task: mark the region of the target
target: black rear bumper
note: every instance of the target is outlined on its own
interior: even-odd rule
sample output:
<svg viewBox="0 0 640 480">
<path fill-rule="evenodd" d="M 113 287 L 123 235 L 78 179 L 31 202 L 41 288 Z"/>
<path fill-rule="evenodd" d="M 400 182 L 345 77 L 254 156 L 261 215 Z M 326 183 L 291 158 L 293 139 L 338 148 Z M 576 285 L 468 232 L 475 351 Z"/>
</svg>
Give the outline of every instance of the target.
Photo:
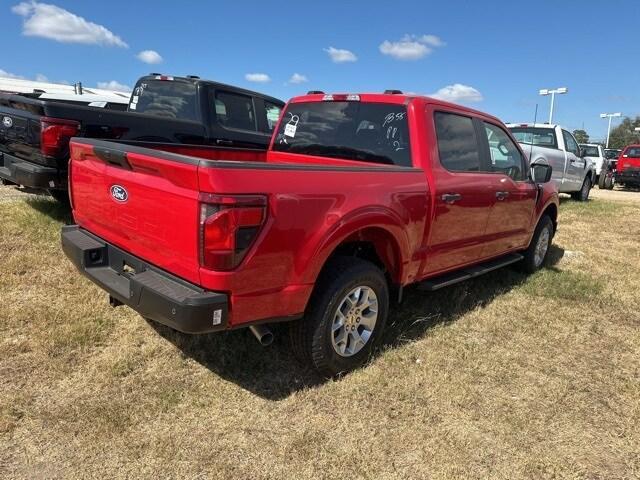
<svg viewBox="0 0 640 480">
<path fill-rule="evenodd" d="M 139 258 L 134 256 L 88 232 L 75 225 L 62 227 L 61 239 L 64 252 L 82 273 L 107 292 L 115 300 L 132 308 L 145 317 L 185 333 L 205 333 L 226 329 L 228 319 L 228 295 L 207 291 L 148 264 Z"/>
<path fill-rule="evenodd" d="M 0 177 L 13 183 L 27 187 L 50 189 L 62 189 L 66 188 L 66 173 L 54 167 L 48 167 L 29 162 L 6 153 L 0 152 Z"/>
<path fill-rule="evenodd" d="M 640 169 L 632 168 L 634 169 L 625 169 L 621 172 L 615 172 L 615 179 L 617 183 L 627 184 L 632 185 L 640 185 Z"/>
</svg>

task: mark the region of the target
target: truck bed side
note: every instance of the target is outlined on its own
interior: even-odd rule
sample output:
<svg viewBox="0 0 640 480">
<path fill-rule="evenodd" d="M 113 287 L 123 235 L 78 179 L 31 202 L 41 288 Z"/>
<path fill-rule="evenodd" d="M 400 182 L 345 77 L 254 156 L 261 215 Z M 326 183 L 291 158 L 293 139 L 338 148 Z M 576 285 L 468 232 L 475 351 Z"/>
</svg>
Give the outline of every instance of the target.
<svg viewBox="0 0 640 480">
<path fill-rule="evenodd" d="M 387 265 L 393 280 L 401 284 L 410 282 L 420 266 L 420 259 L 414 258 L 414 253 L 420 248 L 428 215 L 428 197 L 424 171 L 415 168 L 373 165 L 345 160 L 341 165 L 303 165 L 249 161 L 210 160 L 95 140 L 74 139 L 72 143 L 72 197 L 76 222 L 94 234 L 158 267 L 209 290 L 230 293 L 231 326 L 256 318 L 272 318 L 303 311 L 318 274 L 328 256 L 343 242 L 371 241 Z M 262 195 L 267 197 L 266 219 L 254 243 L 240 265 L 232 271 L 217 271 L 202 267 L 199 258 L 199 217 L 203 195 L 236 196 Z M 126 202 L 114 200 L 111 191 L 114 185 L 127 189 Z"/>
</svg>

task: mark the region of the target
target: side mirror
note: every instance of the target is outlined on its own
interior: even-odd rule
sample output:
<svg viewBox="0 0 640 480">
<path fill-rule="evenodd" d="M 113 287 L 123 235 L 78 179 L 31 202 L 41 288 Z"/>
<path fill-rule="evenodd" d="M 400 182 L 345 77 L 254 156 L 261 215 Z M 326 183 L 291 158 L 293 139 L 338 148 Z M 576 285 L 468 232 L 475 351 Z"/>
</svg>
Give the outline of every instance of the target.
<svg viewBox="0 0 640 480">
<path fill-rule="evenodd" d="M 551 180 L 552 172 L 552 167 L 548 165 L 540 164 L 531 164 L 530 175 L 532 180 L 536 183 L 540 184 L 549 182 Z"/>
</svg>

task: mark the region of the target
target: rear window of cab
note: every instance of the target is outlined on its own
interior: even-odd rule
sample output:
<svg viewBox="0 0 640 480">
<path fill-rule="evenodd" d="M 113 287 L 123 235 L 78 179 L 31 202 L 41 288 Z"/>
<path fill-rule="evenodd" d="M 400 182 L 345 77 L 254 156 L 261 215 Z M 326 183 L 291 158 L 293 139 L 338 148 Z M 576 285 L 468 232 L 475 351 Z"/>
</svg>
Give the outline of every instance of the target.
<svg viewBox="0 0 640 480">
<path fill-rule="evenodd" d="M 508 127 L 517 142 L 537 146 L 557 149 L 558 145 L 555 132 L 553 128 L 529 127 Z"/>
<path fill-rule="evenodd" d="M 406 107 L 402 105 L 378 103 L 362 103 L 358 101 L 323 101 L 321 102 L 309 102 L 291 103 L 284 113 L 272 147 L 276 151 L 389 165 L 412 167 Z"/>
<path fill-rule="evenodd" d="M 640 158 L 640 147 L 629 147 L 623 152 L 623 157 L 630 158 Z"/>
<path fill-rule="evenodd" d="M 599 150 L 597 146 L 584 145 L 580 145 L 585 155 L 585 156 L 594 157 L 599 157 L 600 155 Z"/>
</svg>

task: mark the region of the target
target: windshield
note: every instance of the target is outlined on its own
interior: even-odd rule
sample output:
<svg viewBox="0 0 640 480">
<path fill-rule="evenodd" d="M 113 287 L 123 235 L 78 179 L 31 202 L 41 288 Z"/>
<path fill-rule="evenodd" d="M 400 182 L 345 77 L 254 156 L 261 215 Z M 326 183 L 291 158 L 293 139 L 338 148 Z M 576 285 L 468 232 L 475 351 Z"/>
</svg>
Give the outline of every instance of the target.
<svg viewBox="0 0 640 480">
<path fill-rule="evenodd" d="M 531 144 L 533 145 L 551 148 L 558 148 L 556 137 L 554 130 L 549 128 L 527 127 L 511 127 L 510 130 L 516 140 L 520 143 Z"/>
<path fill-rule="evenodd" d="M 611 149 L 605 149 L 605 157 L 608 159 L 616 159 L 619 157 L 620 153 L 620 151 L 619 150 Z"/>
<path fill-rule="evenodd" d="M 584 153 L 584 156 L 593 157 L 598 157 L 600 156 L 599 151 L 597 146 L 581 145 L 580 145 Z"/>
<path fill-rule="evenodd" d="M 165 80 L 143 80 L 135 87 L 129 106 L 130 110 L 145 114 L 168 118 L 196 121 L 199 120 L 196 98 L 196 85 L 190 82 Z"/>
<path fill-rule="evenodd" d="M 361 103 L 357 101 L 324 101 L 319 102 L 291 103 L 284 114 L 276 136 L 273 149 L 277 151 L 386 164 L 393 164 L 403 166 L 411 166 L 408 129 L 405 105 L 374 103 Z"/>
</svg>

